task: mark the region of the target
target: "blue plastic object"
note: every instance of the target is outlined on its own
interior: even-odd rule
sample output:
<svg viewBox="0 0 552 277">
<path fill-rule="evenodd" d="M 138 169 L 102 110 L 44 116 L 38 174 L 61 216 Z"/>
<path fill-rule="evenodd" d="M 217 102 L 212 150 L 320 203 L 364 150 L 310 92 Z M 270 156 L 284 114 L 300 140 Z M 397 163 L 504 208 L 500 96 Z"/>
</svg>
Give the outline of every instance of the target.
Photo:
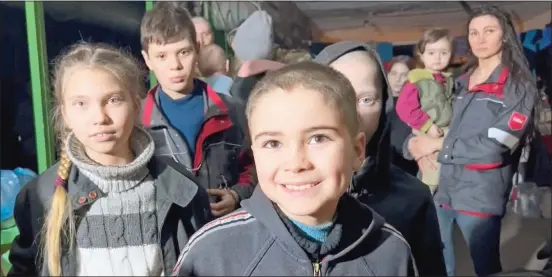
<svg viewBox="0 0 552 277">
<path fill-rule="evenodd" d="M 32 170 L 21 168 L 17 168 L 13 170 L 0 170 L 0 194 L 1 214 L 0 221 L 4 221 L 12 217 L 15 203 L 16 197 L 20 190 L 25 184 L 33 179 L 37 176 Z"/>
</svg>

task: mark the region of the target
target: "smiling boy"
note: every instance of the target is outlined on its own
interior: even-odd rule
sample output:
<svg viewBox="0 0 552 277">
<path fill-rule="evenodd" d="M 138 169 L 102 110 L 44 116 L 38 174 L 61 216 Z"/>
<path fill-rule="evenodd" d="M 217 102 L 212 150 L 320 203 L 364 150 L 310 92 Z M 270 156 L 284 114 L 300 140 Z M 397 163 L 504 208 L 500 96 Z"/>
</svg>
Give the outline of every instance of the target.
<svg viewBox="0 0 552 277">
<path fill-rule="evenodd" d="M 249 198 L 253 190 L 249 169 L 252 164 L 247 136 L 247 129 L 242 105 L 230 97 L 218 93 L 201 80 L 195 79 L 193 71 L 197 64 L 198 46 L 193 22 L 187 10 L 169 2 L 159 2 L 142 18 L 141 33 L 142 55 L 147 65 L 156 75 L 159 85 L 149 91 L 144 101 L 141 119 L 143 124 L 149 128 L 156 143 L 156 155 L 169 157 L 189 170 L 197 176 L 199 183 L 206 188 L 212 199 L 211 207 L 213 215 L 217 217 L 228 213 L 236 209 L 242 199 Z"/>
<path fill-rule="evenodd" d="M 243 209 L 214 221 L 197 231 L 183 251 L 172 275 L 189 276 L 255 276 L 259 275 L 284 276 L 407 276 L 417 275 L 417 270 L 408 245 L 403 237 L 376 213 L 346 193 L 354 172 L 359 169 L 364 158 L 366 136 L 360 131 L 354 90 L 348 80 L 340 73 L 328 67 L 310 62 L 303 62 L 274 71 L 263 78 L 251 93 L 246 110 L 259 183 L 252 197 L 242 202 Z"/>
</svg>

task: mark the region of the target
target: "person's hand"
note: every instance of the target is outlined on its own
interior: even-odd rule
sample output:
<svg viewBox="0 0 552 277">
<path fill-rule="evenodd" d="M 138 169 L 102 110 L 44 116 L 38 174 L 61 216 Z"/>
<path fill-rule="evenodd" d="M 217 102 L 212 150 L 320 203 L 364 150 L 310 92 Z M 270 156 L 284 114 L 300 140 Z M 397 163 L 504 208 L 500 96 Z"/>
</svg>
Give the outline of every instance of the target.
<svg viewBox="0 0 552 277">
<path fill-rule="evenodd" d="M 442 137 L 444 133 L 443 133 L 442 129 L 437 126 L 436 124 L 432 124 L 429 129 L 427 133 L 430 136 L 434 138 L 438 138 Z"/>
<path fill-rule="evenodd" d="M 423 157 L 429 156 L 434 153 L 441 150 L 443 142 L 443 138 L 433 138 L 426 135 L 421 134 L 411 138 L 408 142 L 408 149 L 410 153 L 416 161 Z"/>
<path fill-rule="evenodd" d="M 229 213 L 233 211 L 237 208 L 238 203 L 237 202 L 238 197 L 237 193 L 233 190 L 221 189 L 208 189 L 207 191 L 210 196 L 214 196 L 220 199 L 220 201 L 216 203 L 211 203 L 210 205 L 212 213 L 214 217 L 218 217 Z"/>
<path fill-rule="evenodd" d="M 423 169 L 429 169 L 434 171 L 438 169 L 437 163 L 435 158 L 436 154 L 431 154 L 431 155 L 423 157 L 418 160 L 417 161 L 419 169 L 422 171 L 422 175 L 424 174 Z"/>
<path fill-rule="evenodd" d="M 258 74 L 276 70 L 281 68 L 285 66 L 285 64 L 279 62 L 268 60 L 248 60 L 243 63 L 238 72 L 236 76 L 242 77 L 246 77 L 253 76 Z"/>
</svg>

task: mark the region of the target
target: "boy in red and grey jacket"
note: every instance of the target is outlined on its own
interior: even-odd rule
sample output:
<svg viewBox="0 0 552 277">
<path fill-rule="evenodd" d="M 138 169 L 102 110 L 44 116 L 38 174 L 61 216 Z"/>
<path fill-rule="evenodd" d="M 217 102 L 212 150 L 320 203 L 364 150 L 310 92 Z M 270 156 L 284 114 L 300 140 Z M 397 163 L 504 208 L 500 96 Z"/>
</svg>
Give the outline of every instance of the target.
<svg viewBox="0 0 552 277">
<path fill-rule="evenodd" d="M 149 91 L 143 103 L 141 122 L 148 127 L 156 143 L 156 155 L 169 157 L 193 173 L 210 195 L 212 213 L 216 218 L 237 209 L 241 200 L 249 198 L 254 190 L 251 173 L 252 160 L 243 106 L 239 100 L 216 92 L 204 82 L 193 77 L 197 61 L 199 47 L 196 41 L 194 25 L 187 11 L 169 2 L 160 2 L 144 16 L 141 26 L 141 34 L 142 54 L 147 65 L 156 75 L 159 85 Z"/>
</svg>

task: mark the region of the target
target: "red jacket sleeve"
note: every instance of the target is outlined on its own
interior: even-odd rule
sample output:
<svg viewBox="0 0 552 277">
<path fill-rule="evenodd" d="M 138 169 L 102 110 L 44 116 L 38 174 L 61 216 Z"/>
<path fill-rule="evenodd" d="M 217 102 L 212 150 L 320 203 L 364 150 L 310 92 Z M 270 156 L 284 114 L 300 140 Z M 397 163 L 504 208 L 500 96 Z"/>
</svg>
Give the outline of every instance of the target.
<svg viewBox="0 0 552 277">
<path fill-rule="evenodd" d="M 412 128 L 419 130 L 425 133 L 429 128 L 433 122 L 427 114 L 421 109 L 421 105 L 419 99 L 419 93 L 418 89 L 415 84 L 408 82 L 403 86 L 396 105 L 396 112 L 400 119 Z"/>
</svg>

